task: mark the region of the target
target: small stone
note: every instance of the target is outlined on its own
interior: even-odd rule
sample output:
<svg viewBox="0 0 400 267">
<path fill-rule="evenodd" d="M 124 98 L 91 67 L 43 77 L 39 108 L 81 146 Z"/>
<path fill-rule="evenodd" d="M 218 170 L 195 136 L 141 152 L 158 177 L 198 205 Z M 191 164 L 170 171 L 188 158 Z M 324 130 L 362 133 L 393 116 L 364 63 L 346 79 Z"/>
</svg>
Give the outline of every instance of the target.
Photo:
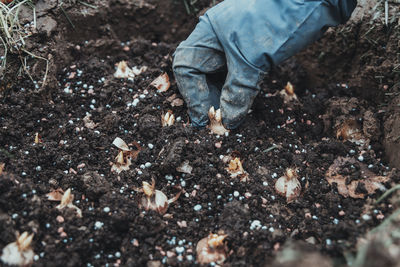
<svg viewBox="0 0 400 267">
<path fill-rule="evenodd" d="M 95 230 L 101 229 L 103 227 L 104 223 L 99 221 L 96 221 L 94 226 Z"/>
<path fill-rule="evenodd" d="M 103 211 L 107 213 L 110 212 L 110 208 L 109 207 L 105 207 L 104 209 L 103 207 Z"/>
<path fill-rule="evenodd" d="M 57 222 L 59 223 L 63 223 L 64 222 L 64 218 L 63 217 L 59 215 L 59 216 L 56 217 Z"/>
<path fill-rule="evenodd" d="M 182 254 L 185 250 L 185 248 L 183 247 L 176 247 L 176 249 L 175 249 L 178 254 Z"/>
<path fill-rule="evenodd" d="M 199 204 L 198 204 L 194 206 L 194 210 L 196 211 L 200 211 L 202 208 L 203 207 Z"/>
</svg>

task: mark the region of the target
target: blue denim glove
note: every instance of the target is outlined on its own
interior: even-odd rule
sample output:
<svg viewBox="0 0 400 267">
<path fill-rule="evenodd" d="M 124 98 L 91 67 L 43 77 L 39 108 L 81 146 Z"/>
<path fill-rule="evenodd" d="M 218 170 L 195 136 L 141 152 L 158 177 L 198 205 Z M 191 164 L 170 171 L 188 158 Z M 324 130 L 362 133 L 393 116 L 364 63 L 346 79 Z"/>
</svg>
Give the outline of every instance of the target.
<svg viewBox="0 0 400 267">
<path fill-rule="evenodd" d="M 173 69 L 178 87 L 187 104 L 193 125 L 197 127 L 204 127 L 208 122 L 207 112 L 211 106 L 221 109 L 224 126 L 229 129 L 235 128 L 243 121 L 260 89 L 259 85 L 265 75 L 273 66 L 278 64 L 295 54 L 322 36 L 328 27 L 333 26 L 346 22 L 357 4 L 356 0 L 226 0 L 207 11 L 189 37 L 178 46 L 174 55 Z M 217 73 L 225 74 L 221 80 L 210 78 Z"/>
</svg>

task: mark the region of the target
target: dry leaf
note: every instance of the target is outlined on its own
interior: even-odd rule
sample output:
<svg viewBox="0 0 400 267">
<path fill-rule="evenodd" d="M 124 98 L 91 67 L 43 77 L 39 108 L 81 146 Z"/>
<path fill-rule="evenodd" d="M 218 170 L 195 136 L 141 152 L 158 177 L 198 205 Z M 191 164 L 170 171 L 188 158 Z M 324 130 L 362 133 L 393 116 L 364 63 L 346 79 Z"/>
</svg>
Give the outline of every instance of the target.
<svg viewBox="0 0 400 267">
<path fill-rule="evenodd" d="M 2 262 L 8 265 L 21 266 L 30 266 L 33 262 L 34 257 L 34 253 L 31 247 L 31 243 L 33 239 L 34 234 L 29 235 L 28 232 L 24 232 L 21 236 L 17 232 L 17 240 L 9 244 L 3 248 L 1 259 Z"/>
<path fill-rule="evenodd" d="M 59 189 L 54 190 L 47 194 L 46 195 L 48 200 L 51 201 L 61 201 L 62 197 L 64 193 L 64 192 L 61 188 L 57 188 Z"/>
<path fill-rule="evenodd" d="M 42 140 L 40 135 L 38 135 L 40 134 L 36 132 L 35 135 L 34 143 L 37 144 L 42 143 Z"/>
<path fill-rule="evenodd" d="M 389 181 L 389 176 L 378 176 L 368 169 L 366 165 L 362 163 L 359 163 L 356 159 L 347 157 L 338 157 L 334 162 L 329 168 L 325 176 L 329 184 L 337 183 L 338 193 L 345 197 L 359 198 L 363 198 L 367 195 L 375 193 L 375 191 L 379 189 L 383 191 L 386 190 L 385 186 L 382 184 Z M 354 177 L 357 179 L 351 179 L 351 172 L 354 165 L 354 167 L 359 164 L 359 171 L 362 177 Z"/>
<path fill-rule="evenodd" d="M 113 142 L 112 144 L 121 150 L 126 151 L 131 151 L 127 144 L 120 138 L 118 137 L 116 137 Z"/>
<path fill-rule="evenodd" d="M 276 181 L 275 185 L 275 189 L 277 193 L 285 197 L 286 197 L 287 204 L 298 198 L 301 192 L 301 185 L 298 179 L 297 174 L 295 169 L 288 168 L 286 171 L 285 175 L 281 177 Z"/>
<path fill-rule="evenodd" d="M 210 122 L 210 123 L 208 126 L 212 133 L 219 135 L 224 135 L 225 133 L 229 133 L 229 130 L 228 130 L 224 127 L 222 123 L 222 118 L 221 111 L 219 108 L 216 112 L 213 106 L 209 109 L 209 110 L 208 114 Z"/>
<path fill-rule="evenodd" d="M 176 168 L 177 171 L 182 173 L 191 174 L 193 169 L 193 167 L 188 163 L 191 163 L 187 160 L 185 160 L 181 165 Z"/>
<path fill-rule="evenodd" d="M 152 82 L 150 85 L 153 86 L 158 89 L 158 92 L 165 92 L 169 89 L 170 85 L 169 77 L 167 73 L 164 73 L 162 74 L 154 80 Z"/>
<path fill-rule="evenodd" d="M 202 239 L 198 242 L 196 247 L 197 261 L 201 264 L 208 264 L 213 263 L 221 264 L 225 261 L 227 257 L 227 253 L 228 249 L 224 241 L 227 235 L 220 235 L 211 233 L 210 235 Z"/>
</svg>

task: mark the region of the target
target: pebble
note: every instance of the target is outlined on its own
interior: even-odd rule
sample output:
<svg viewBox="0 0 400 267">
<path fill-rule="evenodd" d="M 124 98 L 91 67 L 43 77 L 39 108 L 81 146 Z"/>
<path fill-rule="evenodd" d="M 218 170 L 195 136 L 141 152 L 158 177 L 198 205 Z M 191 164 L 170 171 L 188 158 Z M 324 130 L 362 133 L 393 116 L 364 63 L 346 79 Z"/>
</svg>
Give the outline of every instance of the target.
<svg viewBox="0 0 400 267">
<path fill-rule="evenodd" d="M 364 158 L 361 154 L 358 158 L 358 160 L 362 162 L 364 159 Z"/>
<path fill-rule="evenodd" d="M 148 168 L 152 166 L 153 165 L 149 162 L 146 162 L 145 165 L 146 168 Z"/>
<path fill-rule="evenodd" d="M 196 211 L 200 211 L 202 208 L 203 207 L 199 204 L 198 204 L 194 206 L 194 210 Z"/>
<path fill-rule="evenodd" d="M 104 209 L 103 207 L 103 211 L 107 213 L 110 212 L 110 208 L 109 207 L 105 207 Z"/>
<path fill-rule="evenodd" d="M 259 220 L 255 220 L 251 223 L 250 228 L 250 230 L 254 230 L 257 229 L 257 230 L 261 228 L 262 226 L 260 221 Z"/>
<path fill-rule="evenodd" d="M 176 249 L 175 249 L 178 254 L 182 254 L 185 250 L 185 248 L 183 247 L 176 247 Z"/>
<path fill-rule="evenodd" d="M 239 197 L 240 193 L 238 191 L 234 191 L 233 195 L 235 196 L 233 197 Z"/>
<path fill-rule="evenodd" d="M 42 170 L 41 166 L 37 166 L 35 169 L 37 170 L 35 171 L 41 171 Z"/>
<path fill-rule="evenodd" d="M 362 214 L 362 219 L 365 221 L 367 221 L 371 219 L 373 217 L 369 216 L 371 215 L 365 214 L 363 216 Z"/>
<path fill-rule="evenodd" d="M 101 229 L 103 227 L 104 223 L 99 221 L 96 221 L 94 227 L 95 230 Z"/>
<path fill-rule="evenodd" d="M 154 147 L 154 145 L 150 143 L 149 142 L 148 147 L 149 149 L 153 149 Z"/>
<path fill-rule="evenodd" d="M 141 101 L 137 98 L 133 100 L 132 105 L 132 106 L 136 107 L 137 105 L 137 104 Z"/>
</svg>

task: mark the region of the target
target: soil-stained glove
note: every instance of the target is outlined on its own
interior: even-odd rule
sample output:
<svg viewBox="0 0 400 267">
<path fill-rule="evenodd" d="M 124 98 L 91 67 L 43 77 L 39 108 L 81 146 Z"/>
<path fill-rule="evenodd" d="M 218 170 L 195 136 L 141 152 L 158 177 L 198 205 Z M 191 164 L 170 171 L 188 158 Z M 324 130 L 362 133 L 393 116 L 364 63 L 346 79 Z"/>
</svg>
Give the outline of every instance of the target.
<svg viewBox="0 0 400 267">
<path fill-rule="evenodd" d="M 242 122 L 260 89 L 259 84 L 265 74 L 272 67 L 282 62 L 322 36 L 329 26 L 335 26 L 347 20 L 357 4 L 357 0 L 226 0 L 207 11 L 187 40 L 181 43 L 174 54 L 173 68 L 177 82 L 178 87 L 188 106 L 193 126 L 202 127 L 208 123 L 207 111 L 210 107 L 221 108 L 223 121 L 226 128 L 231 129 L 236 127 Z M 211 78 L 218 72 L 226 74 L 226 78 L 221 80 Z"/>
</svg>

